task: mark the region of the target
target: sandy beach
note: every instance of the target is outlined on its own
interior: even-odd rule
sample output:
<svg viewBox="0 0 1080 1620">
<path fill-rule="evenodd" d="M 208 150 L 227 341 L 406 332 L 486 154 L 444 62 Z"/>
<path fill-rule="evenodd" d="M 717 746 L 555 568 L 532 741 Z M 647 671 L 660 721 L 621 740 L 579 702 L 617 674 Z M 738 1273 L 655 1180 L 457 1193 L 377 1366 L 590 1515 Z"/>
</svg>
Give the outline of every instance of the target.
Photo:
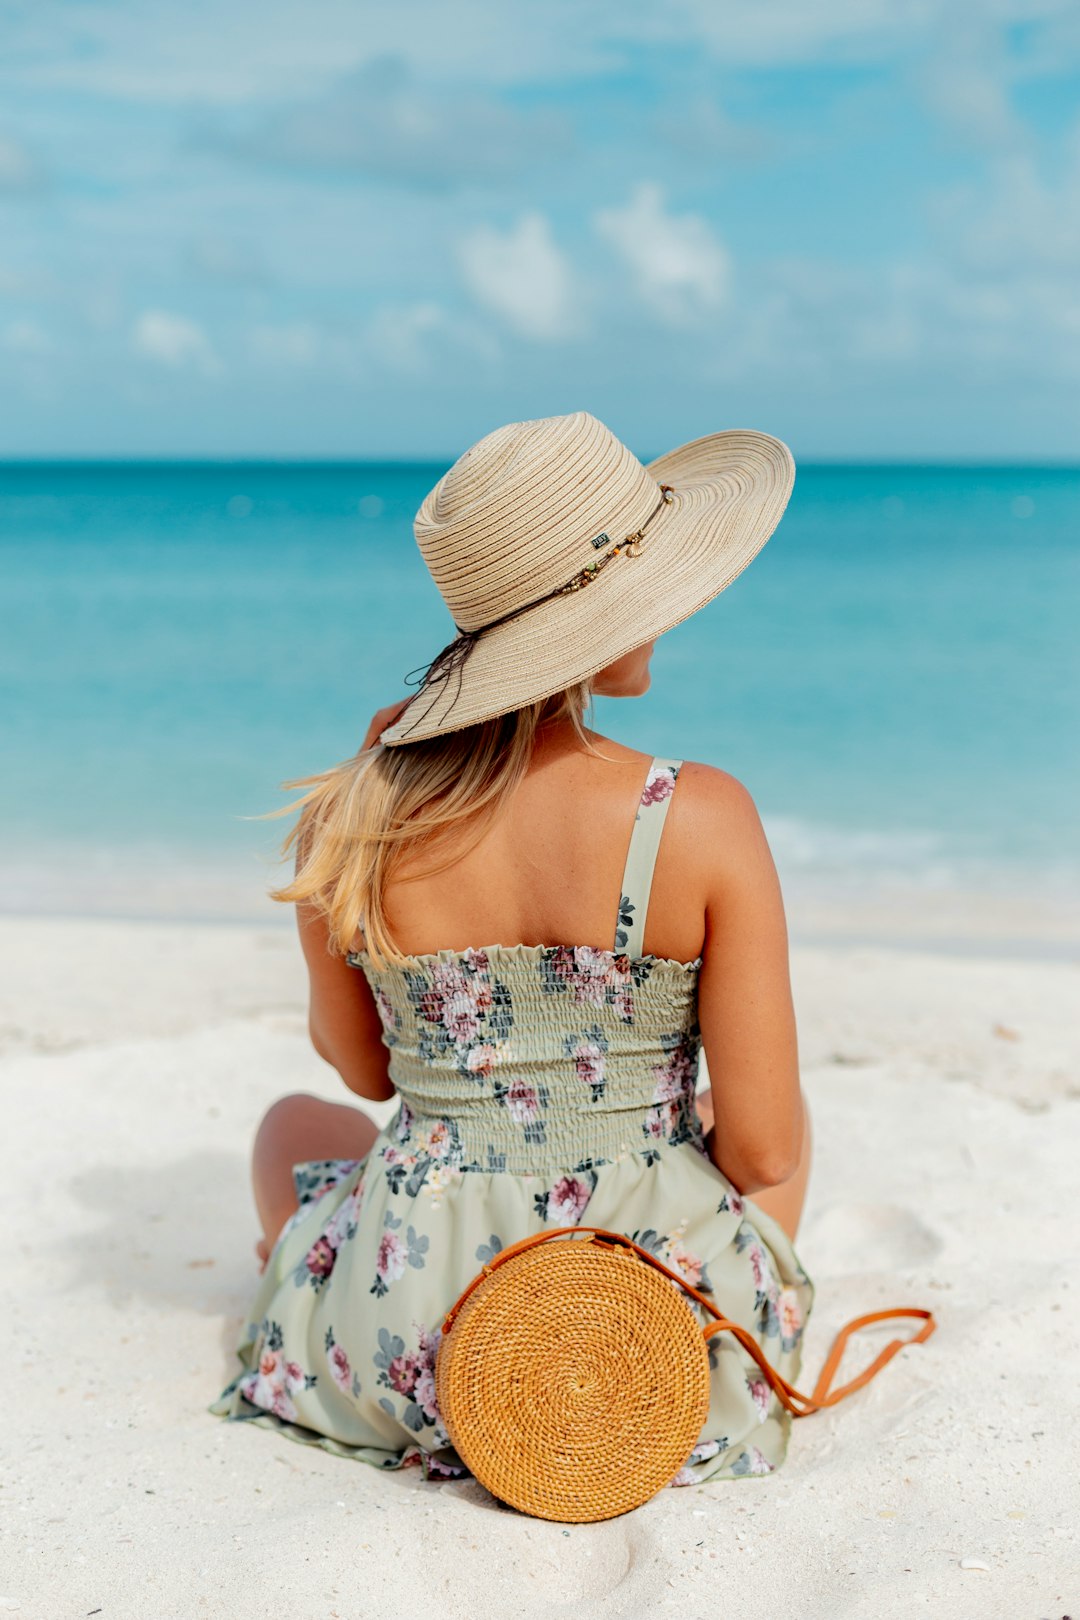
<svg viewBox="0 0 1080 1620">
<path fill-rule="evenodd" d="M 0 920 L 0 1027 L 6 1132 L 4 1315 L 11 1328 L 0 1611 L 39 1620 L 98 1613 L 109 1620 L 282 1615 L 292 1620 L 433 1616 L 761 1616 L 1060 1620 L 1080 1604 L 1080 1398 L 1069 1372 L 1080 1325 L 1076 1172 L 1080 1093 L 1076 1022 L 1080 956 L 964 955 L 878 945 L 793 944 L 792 960 L 804 1078 L 816 1135 L 816 1165 L 797 1249 L 819 1288 L 804 1360 L 808 1388 L 839 1324 L 858 1312 L 904 1303 L 934 1308 L 939 1331 L 840 1408 L 797 1422 L 785 1466 L 769 1477 L 667 1492 L 623 1519 L 571 1529 L 505 1511 L 473 1481 L 428 1486 L 411 1470 L 387 1475 L 206 1413 L 234 1369 L 232 1346 L 257 1276 L 246 1152 L 260 1112 L 285 1090 L 346 1095 L 307 1041 L 304 966 L 290 927 L 7 917 Z M 850 1355 L 853 1372 L 888 1335 L 887 1327 Z"/>
<path fill-rule="evenodd" d="M 1080 100 L 1080 3 L 455 5 L 0 1 L 0 1115 L 6 1399 L 0 1444 L 0 1620 L 1080 1620 Z M 931 1310 L 937 1328 L 838 1405 L 787 1426 L 731 1356 L 719 1358 L 705 1437 L 725 1478 L 669 1489 L 616 1520 L 570 1526 L 517 1514 L 473 1479 L 380 1468 L 211 1411 L 242 1372 L 237 1341 L 261 1342 L 253 1396 L 346 1438 L 350 1401 L 386 1444 L 440 1439 L 454 1400 L 430 1382 L 448 1256 L 474 1273 L 517 1235 L 526 1218 L 610 1223 L 703 1286 L 810 1398 L 843 1326 L 882 1310 Z M 556 944 L 628 857 L 592 954 L 507 953 L 457 971 L 389 976 L 378 1010 L 413 1112 L 374 1179 L 338 1187 L 318 1238 L 278 1246 L 262 1300 L 250 1154 L 267 1109 L 297 1092 L 393 1119 L 398 1103 L 362 1104 L 311 1045 L 341 1054 L 355 1037 L 331 982 L 313 1015 L 294 907 L 269 897 L 294 879 L 302 811 L 328 834 L 324 895 L 345 851 L 369 933 L 379 906 L 361 868 L 392 833 L 502 806 L 510 819 L 450 869 L 451 837 L 393 921 L 413 946 L 443 938 L 444 900 Z M 631 984 L 600 958 L 643 951 L 651 893 L 707 906 L 708 956 L 719 929 L 755 966 L 709 1043 L 740 1106 L 720 1111 L 730 1168 L 783 1164 L 793 1048 L 775 973 L 776 910 L 757 815 L 781 886 L 813 1155 L 804 1214 L 792 1247 L 737 1227 L 688 1140 L 689 964 L 637 957 Z M 628 1468 L 609 1390 L 632 1383 L 617 1355 L 584 1380 L 563 1296 L 555 1328 L 532 1338 L 545 1370 L 563 1349 L 607 1465 Z M 835 1373 L 834 1391 L 924 1325 L 908 1317 L 858 1334 Z M 659 837 L 681 762 L 718 773 L 681 788 L 668 858 Z M 286 1159 L 313 1151 L 297 1126 Z"/>
</svg>

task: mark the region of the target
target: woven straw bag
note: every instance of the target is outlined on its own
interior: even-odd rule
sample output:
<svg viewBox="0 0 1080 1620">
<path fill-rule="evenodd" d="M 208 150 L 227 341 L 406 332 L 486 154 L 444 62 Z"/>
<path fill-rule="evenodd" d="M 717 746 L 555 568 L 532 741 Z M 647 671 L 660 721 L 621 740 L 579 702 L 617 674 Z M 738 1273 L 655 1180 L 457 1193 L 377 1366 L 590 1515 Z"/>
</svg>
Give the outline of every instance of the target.
<svg viewBox="0 0 1080 1620">
<path fill-rule="evenodd" d="M 668 1484 L 688 1460 L 707 1416 L 710 1397 L 708 1339 L 730 1331 L 758 1365 L 782 1404 L 797 1417 L 835 1404 L 865 1385 L 905 1344 L 924 1342 L 937 1326 L 928 1310 L 897 1308 L 860 1315 L 840 1329 L 811 1397 L 801 1394 L 770 1366 L 753 1336 L 648 1252 L 621 1235 L 601 1228 L 564 1227 L 527 1238 L 499 1253 L 466 1288 L 445 1318 L 436 1365 L 437 1400 L 449 1437 L 468 1470 L 498 1499 L 533 1516 L 567 1523 L 603 1520 L 636 1508 Z M 922 1318 L 923 1326 L 908 1339 L 891 1341 L 861 1374 L 830 1394 L 830 1386 L 850 1334 L 872 1323 L 898 1317 Z M 715 1320 L 702 1329 L 684 1295 L 691 1295 Z"/>
</svg>

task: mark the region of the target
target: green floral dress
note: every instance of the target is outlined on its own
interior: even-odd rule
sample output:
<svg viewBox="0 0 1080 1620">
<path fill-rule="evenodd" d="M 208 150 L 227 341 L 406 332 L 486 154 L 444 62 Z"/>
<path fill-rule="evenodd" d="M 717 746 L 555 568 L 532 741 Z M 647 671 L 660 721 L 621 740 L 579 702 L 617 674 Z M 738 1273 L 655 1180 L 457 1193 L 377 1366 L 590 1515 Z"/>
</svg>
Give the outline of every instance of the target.
<svg viewBox="0 0 1080 1620">
<path fill-rule="evenodd" d="M 376 972 L 364 951 L 347 959 L 368 978 L 379 1009 L 400 1106 L 364 1160 L 310 1161 L 293 1167 L 299 1207 L 279 1234 L 237 1346 L 242 1369 L 208 1410 L 280 1430 L 292 1438 L 380 1467 L 418 1464 L 431 1479 L 467 1473 L 449 1442 L 436 1404 L 434 1366 L 443 1316 L 479 1268 L 504 1246 L 546 1227 L 582 1223 L 620 1231 L 656 1254 L 755 1336 L 773 1365 L 795 1383 L 814 1289 L 782 1227 L 734 1189 L 707 1157 L 694 1101 L 700 1044 L 695 1002 L 700 959 L 687 963 L 640 955 L 653 868 L 680 761 L 655 759 L 647 775 L 628 854 L 613 948 L 518 945 L 433 953 Z M 691 1457 L 672 1484 L 769 1473 L 785 1456 L 791 1422 L 750 1357 L 729 1334 L 710 1340 L 712 1396 L 708 1417 Z"/>
</svg>

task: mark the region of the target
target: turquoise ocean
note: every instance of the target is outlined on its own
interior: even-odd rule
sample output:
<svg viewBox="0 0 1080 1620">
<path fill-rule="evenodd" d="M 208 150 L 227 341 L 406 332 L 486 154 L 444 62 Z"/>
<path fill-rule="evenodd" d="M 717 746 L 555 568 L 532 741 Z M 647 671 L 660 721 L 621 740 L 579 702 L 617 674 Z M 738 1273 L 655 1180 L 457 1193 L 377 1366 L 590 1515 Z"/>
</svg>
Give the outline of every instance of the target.
<svg viewBox="0 0 1080 1620">
<path fill-rule="evenodd" d="M 9 913 L 289 921 L 265 890 L 285 873 L 276 853 L 289 822 L 246 819 L 290 801 L 279 785 L 354 754 L 375 708 L 404 694 L 403 678 L 448 641 L 452 627 L 412 541 L 411 517 L 445 464 L 35 463 L 0 466 L 0 877 L 0 908 Z M 1080 935 L 1080 470 L 1022 468 L 804 466 L 783 523 L 752 565 L 709 607 L 659 641 L 645 698 L 597 701 L 594 724 L 633 746 L 720 765 L 746 783 L 760 808 L 785 888 L 793 937 L 891 938 L 1069 952 Z"/>
</svg>

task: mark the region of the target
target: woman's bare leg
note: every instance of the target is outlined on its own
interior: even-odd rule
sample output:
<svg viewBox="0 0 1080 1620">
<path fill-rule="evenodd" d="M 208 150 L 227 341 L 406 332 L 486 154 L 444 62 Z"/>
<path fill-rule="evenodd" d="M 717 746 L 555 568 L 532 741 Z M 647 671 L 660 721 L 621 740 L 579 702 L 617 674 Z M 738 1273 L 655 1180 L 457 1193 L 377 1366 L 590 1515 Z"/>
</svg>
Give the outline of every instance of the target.
<svg viewBox="0 0 1080 1620">
<path fill-rule="evenodd" d="M 358 1107 L 328 1102 L 308 1093 L 284 1095 L 269 1108 L 257 1129 L 252 1156 L 252 1182 L 257 1211 L 265 1233 L 256 1248 L 263 1265 L 284 1223 L 297 1207 L 291 1166 L 309 1159 L 359 1159 L 366 1156 L 379 1130 L 373 1120 Z"/>
<path fill-rule="evenodd" d="M 805 1119 L 805 1129 L 800 1162 L 794 1174 L 784 1182 L 748 1195 L 756 1205 L 774 1218 L 794 1241 L 803 1209 L 811 1167 L 813 1146 L 810 1115 L 804 1092 L 803 1099 Z M 696 1102 L 703 1129 L 706 1133 L 713 1126 L 714 1116 L 712 1101 L 708 1091 L 698 1095 Z"/>
</svg>

